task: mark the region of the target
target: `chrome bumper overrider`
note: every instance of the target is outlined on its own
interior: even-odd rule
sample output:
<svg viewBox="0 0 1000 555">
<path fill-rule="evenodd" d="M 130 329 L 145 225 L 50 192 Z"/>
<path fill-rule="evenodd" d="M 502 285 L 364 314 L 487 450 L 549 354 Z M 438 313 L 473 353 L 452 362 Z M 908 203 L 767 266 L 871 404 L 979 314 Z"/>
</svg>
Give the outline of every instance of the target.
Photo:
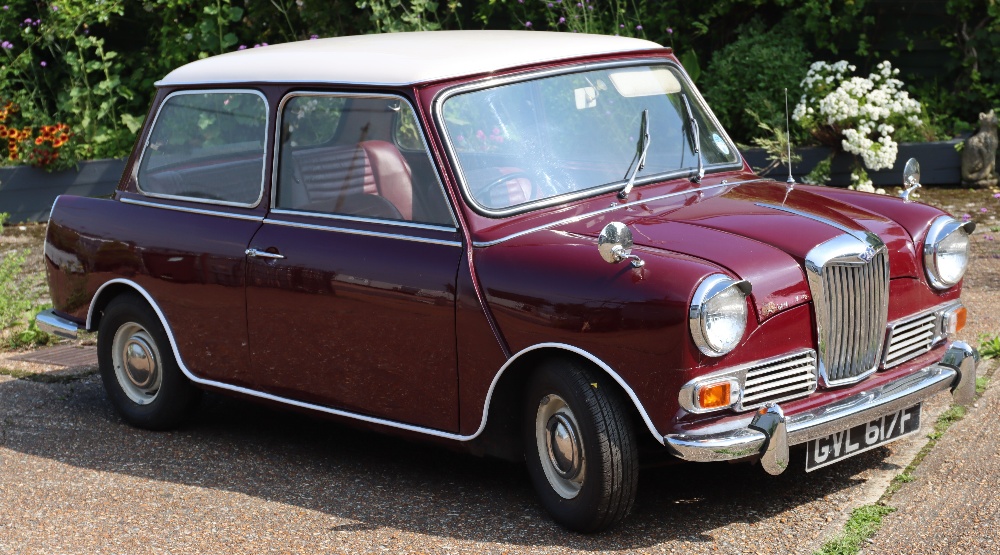
<svg viewBox="0 0 1000 555">
<path fill-rule="evenodd" d="M 76 323 L 58 315 L 51 309 L 47 309 L 37 314 L 36 319 L 36 324 L 39 329 L 47 333 L 70 339 L 76 338 L 81 327 Z"/>
<path fill-rule="evenodd" d="M 665 444 L 673 455 L 685 460 L 703 462 L 730 460 L 759 456 L 762 465 L 769 474 L 780 474 L 788 466 L 788 447 L 826 436 L 875 419 L 883 415 L 912 406 L 943 390 L 950 389 L 957 404 L 968 404 L 974 399 L 976 371 L 979 355 L 975 349 L 964 342 L 956 341 L 947 350 L 941 361 L 897 380 L 861 392 L 828 405 L 785 418 L 780 405 L 770 404 L 760 408 L 752 418 L 735 428 L 701 434 L 694 432 L 664 436 Z"/>
</svg>

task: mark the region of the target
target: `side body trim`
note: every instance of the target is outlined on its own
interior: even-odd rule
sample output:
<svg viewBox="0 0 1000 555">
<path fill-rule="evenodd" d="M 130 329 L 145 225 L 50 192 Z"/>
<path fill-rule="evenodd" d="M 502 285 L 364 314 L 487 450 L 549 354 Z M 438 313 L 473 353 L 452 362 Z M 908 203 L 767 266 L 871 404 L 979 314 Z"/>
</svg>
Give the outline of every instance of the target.
<svg viewBox="0 0 1000 555">
<path fill-rule="evenodd" d="M 361 230 L 321 225 L 309 224 L 266 218 L 263 223 L 288 227 L 335 232 L 348 234 L 382 238 L 395 239 L 446 246 L 461 247 L 461 242 L 457 241 L 431 239 L 414 236 Z"/>
<path fill-rule="evenodd" d="M 153 309 L 162 324 L 170 342 L 171 349 L 180 369 L 188 379 L 197 384 L 259 398 L 337 416 L 354 419 L 364 422 L 461 442 L 472 440 L 482 434 L 486 427 L 492 395 L 502 375 L 518 358 L 527 353 L 541 348 L 555 348 L 575 353 L 588 359 L 607 373 L 618 383 L 629 396 L 650 431 L 659 443 L 664 444 L 664 438 L 657 431 L 650 418 L 632 388 L 615 372 L 605 363 L 592 354 L 573 346 L 559 343 L 540 343 L 524 349 L 513 356 L 503 365 L 493 378 L 485 400 L 481 422 L 477 430 L 472 435 L 463 435 L 360 414 L 304 402 L 222 382 L 198 377 L 187 368 L 180 354 L 174 334 L 161 309 L 149 293 L 142 287 L 133 281 L 123 278 L 117 278 L 104 283 L 94 295 L 87 315 L 87 329 L 93 329 L 93 309 L 96 301 L 107 287 L 113 284 L 127 285 L 143 296 Z"/>
<path fill-rule="evenodd" d="M 263 217 L 257 216 L 192 208 L 139 200 L 128 198 L 121 198 L 119 202 L 147 207 L 157 208 L 197 214 L 223 217 L 251 221 L 262 221 Z"/>
</svg>

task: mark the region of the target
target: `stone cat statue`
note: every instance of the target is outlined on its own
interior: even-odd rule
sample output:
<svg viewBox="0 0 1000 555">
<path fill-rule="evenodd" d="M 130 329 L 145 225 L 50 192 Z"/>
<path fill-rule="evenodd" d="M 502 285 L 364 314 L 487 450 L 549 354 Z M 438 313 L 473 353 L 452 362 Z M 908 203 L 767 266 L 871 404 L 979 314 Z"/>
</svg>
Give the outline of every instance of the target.
<svg viewBox="0 0 1000 555">
<path fill-rule="evenodd" d="M 995 113 L 992 109 L 989 113 L 980 113 L 979 117 L 980 129 L 972 136 L 966 140 L 962 152 L 962 162 L 961 167 L 963 184 L 981 187 L 992 187 L 998 184 L 998 176 L 996 172 L 996 161 L 998 145 L 998 121 Z"/>
</svg>

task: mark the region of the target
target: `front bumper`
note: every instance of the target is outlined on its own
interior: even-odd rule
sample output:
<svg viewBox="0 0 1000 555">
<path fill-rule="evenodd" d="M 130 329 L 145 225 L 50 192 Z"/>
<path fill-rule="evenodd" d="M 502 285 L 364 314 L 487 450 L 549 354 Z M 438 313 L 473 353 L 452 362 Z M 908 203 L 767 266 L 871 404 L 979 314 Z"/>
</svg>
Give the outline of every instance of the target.
<svg viewBox="0 0 1000 555">
<path fill-rule="evenodd" d="M 825 406 L 786 417 L 778 404 L 770 404 L 761 408 L 747 424 L 724 430 L 701 434 L 696 432 L 665 435 L 664 440 L 671 453 L 681 459 L 698 462 L 724 461 L 759 456 L 762 465 L 769 474 L 780 474 L 788 466 L 788 447 L 816 439 L 868 422 L 890 413 L 913 406 L 946 389 L 951 389 L 956 403 L 968 405 L 975 397 L 976 367 L 980 358 L 976 350 L 964 342 L 956 341 L 947 350 L 941 361 L 899 379 L 859 393 Z"/>
</svg>

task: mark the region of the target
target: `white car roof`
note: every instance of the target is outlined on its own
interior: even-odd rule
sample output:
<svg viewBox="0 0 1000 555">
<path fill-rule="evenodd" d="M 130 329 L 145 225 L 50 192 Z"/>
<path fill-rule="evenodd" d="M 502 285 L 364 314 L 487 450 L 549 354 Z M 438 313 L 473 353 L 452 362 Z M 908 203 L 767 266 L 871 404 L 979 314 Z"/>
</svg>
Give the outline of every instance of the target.
<svg viewBox="0 0 1000 555">
<path fill-rule="evenodd" d="M 640 39 L 599 35 L 528 31 L 438 31 L 351 36 L 301 41 L 247 49 L 195 61 L 173 71 L 156 85 L 219 84 L 253 82 L 319 82 L 394 85 L 411 84 L 495 71 L 525 65 L 577 57 L 662 48 L 657 43 Z"/>
</svg>

